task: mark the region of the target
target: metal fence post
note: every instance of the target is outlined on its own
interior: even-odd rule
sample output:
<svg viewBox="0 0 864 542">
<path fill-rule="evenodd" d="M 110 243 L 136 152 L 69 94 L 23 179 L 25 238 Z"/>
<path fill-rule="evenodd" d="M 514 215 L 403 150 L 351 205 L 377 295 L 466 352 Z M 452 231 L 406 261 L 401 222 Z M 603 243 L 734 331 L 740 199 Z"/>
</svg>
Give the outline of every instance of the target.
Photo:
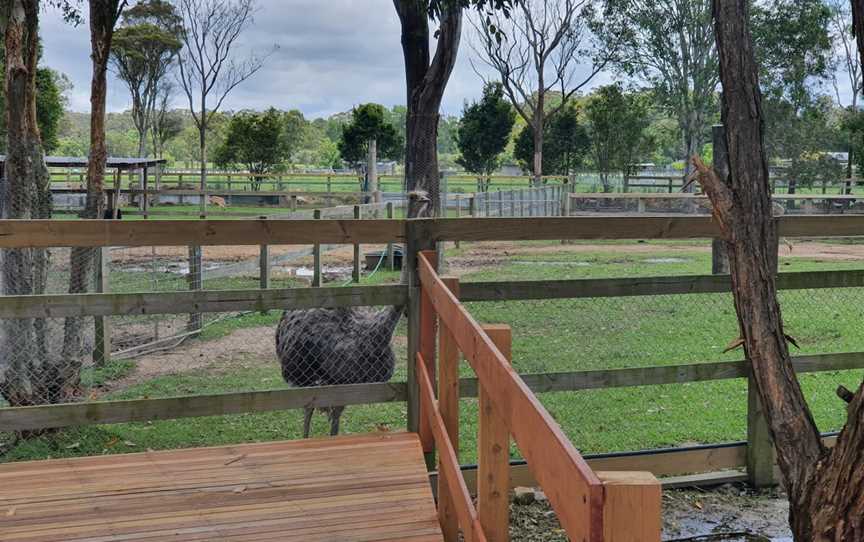
<svg viewBox="0 0 864 542">
<path fill-rule="evenodd" d="M 320 287 L 322 284 L 322 248 L 320 243 L 313 244 L 313 272 L 312 287 Z M 321 220 L 322 213 L 320 209 L 315 209 L 313 212 L 313 219 L 317 220 Z"/>
<path fill-rule="evenodd" d="M 190 290 L 203 290 L 203 254 L 201 246 L 189 246 L 189 271 L 188 278 Z M 188 331 L 200 331 L 203 326 L 202 314 L 198 313 L 192 313 L 189 318 L 188 327 Z"/>
<path fill-rule="evenodd" d="M 359 283 L 361 279 L 361 249 L 359 243 L 355 243 L 353 247 L 353 268 L 352 279 L 354 283 Z M 361 219 L 362 215 L 362 210 L 360 205 L 355 205 L 353 209 L 353 217 L 357 220 Z"/>
<path fill-rule="evenodd" d="M 269 246 L 265 244 L 261 244 L 259 252 L 259 268 L 260 266 L 259 280 L 261 289 L 268 289 L 270 286 L 270 261 Z"/>
<path fill-rule="evenodd" d="M 93 356 L 93 362 L 95 366 L 103 366 L 107 364 L 110 359 L 111 349 L 111 328 L 109 316 L 95 316 L 94 321 L 95 345 Z M 110 247 L 99 247 L 98 250 L 97 293 L 110 293 L 110 288 L 109 281 Z"/>
</svg>

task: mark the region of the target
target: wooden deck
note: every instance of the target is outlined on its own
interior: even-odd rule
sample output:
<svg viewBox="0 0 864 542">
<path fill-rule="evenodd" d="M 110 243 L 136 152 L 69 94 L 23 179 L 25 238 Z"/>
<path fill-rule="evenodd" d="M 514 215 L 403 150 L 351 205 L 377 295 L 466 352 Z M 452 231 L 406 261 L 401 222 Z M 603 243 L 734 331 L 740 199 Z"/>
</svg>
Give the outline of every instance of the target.
<svg viewBox="0 0 864 542">
<path fill-rule="evenodd" d="M 0 542 L 83 541 L 284 541 L 442 541 L 442 537 L 418 437 L 412 433 L 384 433 L 333 438 L 19 463 L 0 465 Z"/>
</svg>

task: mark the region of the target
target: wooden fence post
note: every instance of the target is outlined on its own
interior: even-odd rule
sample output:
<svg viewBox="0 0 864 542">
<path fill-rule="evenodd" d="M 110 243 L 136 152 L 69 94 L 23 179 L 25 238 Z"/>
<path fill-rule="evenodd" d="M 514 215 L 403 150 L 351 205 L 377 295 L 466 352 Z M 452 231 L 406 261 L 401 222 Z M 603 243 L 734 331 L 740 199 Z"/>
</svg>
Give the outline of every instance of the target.
<svg viewBox="0 0 864 542">
<path fill-rule="evenodd" d="M 95 316 L 94 321 L 95 343 L 93 358 L 93 362 L 95 366 L 100 367 L 106 365 L 110 359 L 111 349 L 111 324 L 109 316 Z M 98 247 L 98 260 L 97 283 L 97 293 L 110 293 L 110 288 L 109 279 L 110 271 L 109 267 L 110 261 L 110 247 Z"/>
<path fill-rule="evenodd" d="M 597 475 L 603 483 L 605 496 L 603 508 L 603 542 L 659 542 L 661 538 L 661 502 L 662 496 L 660 482 L 650 472 L 636 472 L 618 471 L 616 472 L 596 472 Z"/>
<path fill-rule="evenodd" d="M 190 290 L 203 290 L 203 254 L 201 246 L 189 246 L 189 271 L 188 278 Z M 200 331 L 203 326 L 202 314 L 198 313 L 193 313 L 189 315 L 188 331 Z"/>
<path fill-rule="evenodd" d="M 775 484 L 774 475 L 774 451 L 768 428 L 755 382 L 753 376 L 748 376 L 747 385 L 747 452 L 746 456 L 748 480 L 751 486 L 758 488 L 770 486 Z"/>
<path fill-rule="evenodd" d="M 386 253 L 387 265 L 390 271 L 395 271 L 395 264 L 394 245 L 392 241 L 387 243 Z M 388 219 L 392 219 L 395 217 L 394 208 L 394 203 L 391 201 L 386 203 L 386 215 Z"/>
<path fill-rule="evenodd" d="M 459 453 L 459 366 L 460 354 L 455 339 L 449 329 L 439 323 L 439 358 L 438 391 L 439 409 L 449 438 L 458 459 Z M 442 528 L 445 542 L 456 542 L 458 538 L 458 525 L 454 501 L 448 490 L 446 477 L 442 476 L 443 470 L 440 466 L 440 457 L 437 471 L 439 472 L 437 489 L 439 522 Z M 457 277 L 442 277 L 442 281 L 455 296 L 459 298 L 459 282 Z"/>
<path fill-rule="evenodd" d="M 728 151 L 726 147 L 725 132 L 724 125 L 712 125 L 713 166 L 721 176 L 727 176 L 729 171 L 728 160 Z M 720 239 L 716 238 L 712 240 L 712 274 L 729 274 L 729 263 L 727 250 L 724 242 Z"/>
<path fill-rule="evenodd" d="M 507 542 L 509 538 L 509 486 L 510 468 L 509 463 L 510 435 L 506 420 L 495 407 L 489 395 L 481 384 L 478 391 L 478 429 L 477 448 L 478 462 L 477 485 L 478 517 L 489 542 Z M 509 362 L 512 358 L 512 336 L 510 327 L 506 325 L 484 325 L 483 330 Z"/>
<path fill-rule="evenodd" d="M 415 372 L 417 355 L 420 350 L 420 288 L 417 264 L 419 251 L 433 248 L 430 242 L 431 236 L 427 229 L 427 223 L 422 221 L 406 221 L 405 226 L 405 234 L 406 244 L 403 256 L 403 266 L 407 271 L 408 292 L 407 329 L 407 344 L 408 358 L 406 380 L 407 409 L 406 416 L 407 422 L 406 427 L 408 432 L 418 432 L 420 428 L 418 379 Z"/>
<path fill-rule="evenodd" d="M 353 265 L 352 282 L 359 283 L 361 279 L 361 247 L 359 243 L 355 243 L 353 246 Z M 353 216 L 356 221 L 362 218 L 362 209 L 360 205 L 355 205 L 353 209 Z"/>
<path fill-rule="evenodd" d="M 320 243 L 313 244 L 313 272 L 312 287 L 320 287 L 322 284 L 322 248 Z M 313 219 L 320 220 L 322 216 L 322 213 L 320 209 L 315 209 L 313 212 Z"/>
</svg>

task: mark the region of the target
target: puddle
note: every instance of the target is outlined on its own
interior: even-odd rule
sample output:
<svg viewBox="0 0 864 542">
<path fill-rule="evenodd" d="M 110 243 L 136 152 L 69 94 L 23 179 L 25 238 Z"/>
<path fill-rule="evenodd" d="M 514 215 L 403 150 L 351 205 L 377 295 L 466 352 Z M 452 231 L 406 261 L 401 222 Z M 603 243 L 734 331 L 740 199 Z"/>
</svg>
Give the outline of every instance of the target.
<svg viewBox="0 0 864 542">
<path fill-rule="evenodd" d="M 757 542 L 792 542 L 793 538 L 773 538 L 747 533 L 732 533 L 728 534 L 716 534 L 678 539 L 670 539 L 666 542 Z"/>
<path fill-rule="evenodd" d="M 277 266 L 273 268 L 279 272 L 287 276 L 311 280 L 314 276 L 314 269 L 306 266 Z M 346 266 L 324 266 L 322 269 L 322 274 L 325 281 L 342 279 L 351 276 L 354 268 Z"/>
<path fill-rule="evenodd" d="M 586 267 L 594 265 L 590 262 L 582 261 L 526 261 L 517 260 L 507 263 L 517 264 L 515 265 L 548 266 L 580 267 Z"/>
<path fill-rule="evenodd" d="M 645 263 L 657 264 L 674 263 L 686 263 L 694 260 L 684 258 L 668 257 L 666 258 L 649 258 L 642 260 Z"/>
</svg>

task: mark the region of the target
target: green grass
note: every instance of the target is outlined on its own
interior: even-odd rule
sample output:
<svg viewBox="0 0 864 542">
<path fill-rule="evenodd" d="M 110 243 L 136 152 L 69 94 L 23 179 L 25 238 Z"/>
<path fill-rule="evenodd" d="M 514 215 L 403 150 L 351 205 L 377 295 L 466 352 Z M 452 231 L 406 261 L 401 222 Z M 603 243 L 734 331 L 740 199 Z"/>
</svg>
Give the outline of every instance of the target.
<svg viewBox="0 0 864 542">
<path fill-rule="evenodd" d="M 742 352 L 721 353 L 726 344 L 737 336 L 737 324 L 730 294 L 691 294 L 687 295 L 468 303 L 470 311 L 479 322 L 511 324 L 514 331 L 514 368 L 523 373 L 604 369 L 741 359 Z M 746 432 L 746 382 L 738 380 L 540 394 L 540 399 L 579 449 L 587 453 L 663 447 L 744 439 Z M 302 412 L 292 411 L 83 427 L 20 443 L 3 460 L 19 460 L 298 438 Z M 513 280 L 703 274 L 710 268 L 710 255 L 698 241 L 682 241 L 650 253 L 629 252 L 621 242 L 621 251 L 613 254 L 599 251 L 523 253 L 507 257 L 502 264 L 483 267 L 463 277 L 462 281 Z M 781 291 L 781 301 L 787 331 L 800 343 L 802 353 L 863 351 L 864 288 Z M 108 395 L 112 399 L 166 396 L 284 388 L 277 365 L 262 367 L 252 364 L 250 368 L 203 370 L 177 375 L 165 375 Z M 833 392 L 839 383 L 853 389 L 861 380 L 862 370 L 801 375 L 801 384 L 821 430 L 835 430 L 843 424 L 845 411 Z M 343 430 L 351 434 L 383 427 L 398 430 L 405 427 L 405 404 L 350 406 L 343 418 Z M 207 328 L 199 340 L 217 340 L 242 327 L 275 326 L 279 311 L 227 319 Z M 475 461 L 476 400 L 462 401 L 462 462 Z M 859 263 L 788 257 L 780 262 L 784 271 L 861 268 Z M 89 383 L 101 384 L 128 373 L 130 362 L 114 363 L 87 376 Z M 405 339 L 397 340 L 398 365 L 394 381 L 405 380 Z M 380 270 L 364 284 L 378 284 L 398 281 L 398 273 Z M 323 415 L 315 415 L 314 432 L 326 435 L 327 421 Z M 466 254 L 468 243 L 450 253 L 450 258 Z M 395 335 L 404 338 L 406 325 L 402 322 Z M 462 376 L 472 375 L 463 363 Z M 553 242 L 532 245 L 553 247 Z"/>
</svg>

